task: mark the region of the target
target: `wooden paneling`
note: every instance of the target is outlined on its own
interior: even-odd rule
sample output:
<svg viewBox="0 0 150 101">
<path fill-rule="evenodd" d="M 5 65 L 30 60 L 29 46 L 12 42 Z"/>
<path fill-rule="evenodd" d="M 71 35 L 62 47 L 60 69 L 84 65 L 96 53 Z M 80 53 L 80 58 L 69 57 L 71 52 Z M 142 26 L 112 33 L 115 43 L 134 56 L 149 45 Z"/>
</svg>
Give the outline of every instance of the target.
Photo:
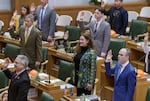
<svg viewBox="0 0 150 101">
<path fill-rule="evenodd" d="M 11 20 L 12 12 L 10 11 L 0 11 L 0 21 L 1 19 L 4 23 L 4 31 L 7 31 L 7 27 L 8 29 L 10 18 Z"/>
<path fill-rule="evenodd" d="M 92 5 L 82 5 L 78 6 L 69 6 L 55 7 L 56 12 L 59 14 L 67 14 L 73 17 L 73 21 L 71 25 L 77 25 L 76 23 L 76 19 L 78 12 L 78 11 L 83 10 L 89 10 L 93 12 L 94 12 L 95 8 L 99 7 L 98 6 Z M 21 5 L 25 4 L 29 4 L 30 5 L 33 1 L 35 4 L 36 5 L 40 4 L 40 0 L 35 0 L 37 1 L 33 0 L 12 0 L 12 10 L 10 11 L 0 11 L 0 19 L 4 21 L 5 24 L 4 29 L 6 31 L 8 27 L 10 19 L 12 15 L 12 13 L 15 9 L 19 11 L 20 11 L 20 9 Z M 127 10 L 131 10 L 135 11 L 140 12 L 140 11 L 143 6 L 147 6 L 150 5 L 148 2 L 132 2 L 128 3 L 123 3 L 123 5 Z M 106 6 L 106 9 L 110 8 L 113 4 L 110 4 Z"/>
<path fill-rule="evenodd" d="M 21 6 L 24 5 L 31 5 L 31 3 L 35 3 L 35 5 L 39 5 L 41 2 L 41 0 L 13 0 L 12 4 L 13 2 L 12 7 L 13 5 L 13 12 L 15 10 L 20 11 Z"/>
</svg>

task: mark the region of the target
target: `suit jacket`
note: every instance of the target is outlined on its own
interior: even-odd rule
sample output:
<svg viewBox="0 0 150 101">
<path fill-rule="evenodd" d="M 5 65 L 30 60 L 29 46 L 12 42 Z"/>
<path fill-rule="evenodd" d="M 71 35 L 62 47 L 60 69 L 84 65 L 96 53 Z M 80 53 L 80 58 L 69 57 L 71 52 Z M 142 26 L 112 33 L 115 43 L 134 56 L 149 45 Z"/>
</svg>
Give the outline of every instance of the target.
<svg viewBox="0 0 150 101">
<path fill-rule="evenodd" d="M 135 70 L 131 64 L 129 62 L 127 65 L 120 75 L 118 79 L 117 80 L 118 71 L 120 64 L 121 63 L 117 63 L 114 68 L 111 69 L 110 67 L 110 63 L 109 62 L 105 62 L 106 73 L 109 75 L 114 74 L 114 90 L 113 97 L 113 101 L 133 101 L 133 96 L 136 83 L 136 75 Z"/>
<path fill-rule="evenodd" d="M 107 53 L 108 48 L 110 41 L 110 27 L 109 23 L 108 23 L 105 21 L 104 20 L 102 21 L 97 29 L 96 33 L 94 35 L 94 26 L 96 23 L 95 19 L 94 21 L 93 19 L 88 25 L 84 25 L 83 22 L 84 21 L 80 21 L 78 22 L 81 29 L 84 30 L 85 30 L 89 29 L 91 33 L 92 38 L 95 46 L 97 55 L 98 55 L 100 56 L 102 52 L 105 53 Z"/>
<path fill-rule="evenodd" d="M 47 41 L 48 36 L 54 37 L 55 30 L 56 24 L 55 22 L 56 18 L 56 13 L 54 9 L 51 9 L 48 5 L 44 14 L 43 22 L 42 29 L 40 29 L 42 33 L 42 40 Z M 36 12 L 38 22 L 37 25 L 39 29 L 39 22 L 40 16 L 40 12 L 42 8 L 41 4 L 40 6 L 37 7 Z"/>
<path fill-rule="evenodd" d="M 8 91 L 8 101 L 27 101 L 27 97 L 28 91 L 30 87 L 30 80 L 28 74 L 26 70 L 24 71 L 16 77 L 14 77 L 15 72 L 10 72 L 8 69 L 3 71 L 8 78 L 11 79 L 10 85 Z"/>
<path fill-rule="evenodd" d="M 96 53 L 95 51 L 91 49 L 87 49 L 87 50 L 83 55 L 80 60 L 79 67 L 78 78 L 77 87 L 80 88 L 85 88 L 87 84 L 88 83 L 90 83 L 93 87 L 94 85 L 94 83 L 96 75 L 96 56 L 97 58 Z"/>
<path fill-rule="evenodd" d="M 21 46 L 21 54 L 23 54 L 27 56 L 29 60 L 30 65 L 31 64 L 35 64 L 35 61 L 39 61 L 40 62 L 42 58 L 42 42 L 41 33 L 36 27 L 32 27 L 30 34 L 26 43 L 25 42 L 25 28 L 23 25 L 19 30 L 19 31 L 18 35 L 19 33 L 21 40 L 20 42 Z"/>
</svg>

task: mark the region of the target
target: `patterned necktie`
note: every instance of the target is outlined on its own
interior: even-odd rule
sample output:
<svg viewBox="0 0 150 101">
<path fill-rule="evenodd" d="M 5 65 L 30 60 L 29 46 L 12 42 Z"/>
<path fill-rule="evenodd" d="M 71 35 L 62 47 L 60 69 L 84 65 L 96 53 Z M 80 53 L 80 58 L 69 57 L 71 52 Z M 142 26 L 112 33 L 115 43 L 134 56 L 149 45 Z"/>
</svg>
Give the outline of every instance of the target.
<svg viewBox="0 0 150 101">
<path fill-rule="evenodd" d="M 25 44 L 27 42 L 29 34 L 29 29 L 27 27 L 25 34 Z"/>
<path fill-rule="evenodd" d="M 42 7 L 40 13 L 39 26 L 40 29 L 42 29 L 43 19 L 44 7 Z"/>
<path fill-rule="evenodd" d="M 121 73 L 121 71 L 122 65 L 120 63 L 120 66 L 118 70 L 117 79 L 118 80 Z"/>
</svg>

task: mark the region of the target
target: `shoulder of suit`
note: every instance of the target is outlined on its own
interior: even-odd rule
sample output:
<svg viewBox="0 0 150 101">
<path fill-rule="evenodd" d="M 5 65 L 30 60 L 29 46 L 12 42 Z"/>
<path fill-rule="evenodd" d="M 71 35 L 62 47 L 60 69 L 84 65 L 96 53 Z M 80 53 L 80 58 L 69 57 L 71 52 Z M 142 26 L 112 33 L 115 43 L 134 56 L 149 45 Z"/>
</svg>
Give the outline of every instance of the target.
<svg viewBox="0 0 150 101">
<path fill-rule="evenodd" d="M 91 54 L 96 54 L 96 51 L 95 50 L 90 48 L 89 50 L 88 48 L 88 52 Z"/>
</svg>

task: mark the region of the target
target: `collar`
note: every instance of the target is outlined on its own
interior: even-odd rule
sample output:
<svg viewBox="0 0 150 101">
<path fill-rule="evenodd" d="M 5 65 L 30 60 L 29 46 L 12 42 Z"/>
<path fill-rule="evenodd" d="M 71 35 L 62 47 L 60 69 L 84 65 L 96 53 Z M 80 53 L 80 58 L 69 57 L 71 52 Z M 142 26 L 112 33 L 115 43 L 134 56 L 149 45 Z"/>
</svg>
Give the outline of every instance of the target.
<svg viewBox="0 0 150 101">
<path fill-rule="evenodd" d="M 100 21 L 96 22 L 98 21 L 95 22 L 98 23 L 97 27 L 97 29 L 103 20 L 103 18 L 101 18 Z"/>
<path fill-rule="evenodd" d="M 16 72 L 17 76 L 21 74 L 21 73 L 25 71 L 25 69 L 21 70 L 20 72 Z"/>
<path fill-rule="evenodd" d="M 128 60 L 127 62 L 126 62 L 123 64 L 122 65 L 123 68 L 126 67 L 129 62 Z"/>
<path fill-rule="evenodd" d="M 30 33 L 33 27 L 33 25 L 31 25 L 28 29 L 28 30 Z"/>
<path fill-rule="evenodd" d="M 44 6 L 44 10 L 47 8 L 48 4 L 47 4 Z"/>
<path fill-rule="evenodd" d="M 125 62 L 124 64 L 120 64 L 122 65 L 120 73 L 124 70 L 127 65 L 128 65 L 129 61 Z"/>
</svg>

